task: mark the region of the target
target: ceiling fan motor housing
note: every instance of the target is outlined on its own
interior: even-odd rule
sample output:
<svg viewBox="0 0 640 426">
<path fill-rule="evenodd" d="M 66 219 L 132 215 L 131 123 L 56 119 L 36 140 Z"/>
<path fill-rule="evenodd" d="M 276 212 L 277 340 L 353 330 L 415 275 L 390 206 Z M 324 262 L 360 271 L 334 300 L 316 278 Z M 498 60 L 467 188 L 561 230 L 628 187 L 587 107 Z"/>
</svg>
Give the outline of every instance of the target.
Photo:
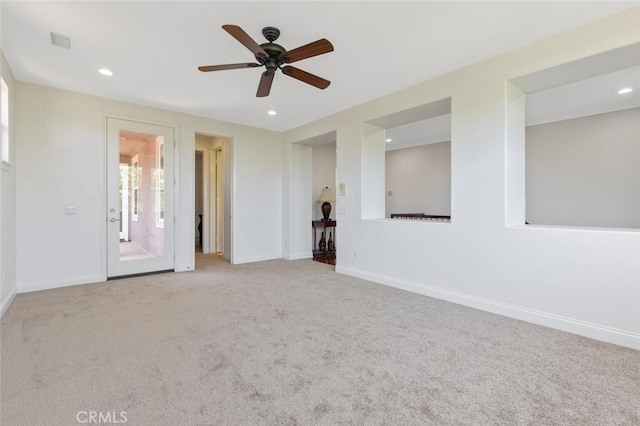
<svg viewBox="0 0 640 426">
<path fill-rule="evenodd" d="M 269 71 L 274 71 L 278 68 L 281 63 L 286 62 L 284 57 L 282 61 L 277 58 L 283 53 L 286 52 L 286 48 L 274 43 L 270 42 L 259 45 L 268 53 L 269 57 L 262 61 L 260 57 L 256 55 L 257 60 L 265 65 Z"/>
</svg>

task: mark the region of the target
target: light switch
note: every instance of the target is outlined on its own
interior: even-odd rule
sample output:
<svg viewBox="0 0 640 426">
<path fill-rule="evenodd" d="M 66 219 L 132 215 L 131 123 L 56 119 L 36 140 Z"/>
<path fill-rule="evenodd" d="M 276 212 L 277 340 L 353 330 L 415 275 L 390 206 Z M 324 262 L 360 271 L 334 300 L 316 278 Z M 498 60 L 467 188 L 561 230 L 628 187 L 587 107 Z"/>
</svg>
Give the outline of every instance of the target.
<svg viewBox="0 0 640 426">
<path fill-rule="evenodd" d="M 339 183 L 339 195 L 342 196 L 346 196 L 347 194 L 347 184 L 345 183 Z"/>
</svg>

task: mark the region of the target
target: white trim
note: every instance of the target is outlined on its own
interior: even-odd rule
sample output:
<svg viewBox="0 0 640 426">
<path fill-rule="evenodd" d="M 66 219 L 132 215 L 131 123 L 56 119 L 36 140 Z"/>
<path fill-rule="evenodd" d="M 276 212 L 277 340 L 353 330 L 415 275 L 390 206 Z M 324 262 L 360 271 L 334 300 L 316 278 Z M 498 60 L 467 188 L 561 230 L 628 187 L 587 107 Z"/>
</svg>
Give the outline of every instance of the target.
<svg viewBox="0 0 640 426">
<path fill-rule="evenodd" d="M 0 318 L 2 318 L 15 298 L 17 294 L 17 288 L 18 287 L 14 286 L 0 306 Z"/>
<path fill-rule="evenodd" d="M 419 283 L 408 281 L 337 265 L 336 272 L 427 296 L 474 308 L 504 316 L 591 338 L 634 349 L 640 350 L 640 334 L 630 332 L 561 316 L 514 305 L 507 304 L 466 294 L 450 291 Z"/>
<path fill-rule="evenodd" d="M 302 252 L 290 253 L 285 253 L 282 257 L 287 260 L 292 260 L 305 259 L 312 258 L 313 256 L 311 251 L 306 251 Z"/>
<path fill-rule="evenodd" d="M 232 263 L 233 264 L 237 264 L 250 263 L 264 261 L 277 259 L 281 259 L 282 257 L 280 253 L 276 253 L 274 254 L 260 255 L 256 256 L 252 256 L 241 258 L 236 257 Z"/>
<path fill-rule="evenodd" d="M 208 149 L 205 149 L 199 152 L 202 152 L 202 216 L 203 214 L 202 223 L 202 241 L 200 241 L 202 249 L 202 253 L 205 254 L 212 253 L 211 246 L 210 230 L 211 226 L 211 210 L 210 206 L 211 190 L 210 159 L 212 150 Z"/>
<path fill-rule="evenodd" d="M 83 276 L 74 276 L 52 281 L 38 281 L 20 284 L 18 287 L 18 293 L 24 293 L 36 291 L 53 289 L 57 288 L 101 282 L 105 282 L 105 279 L 99 275 L 85 275 Z"/>
<path fill-rule="evenodd" d="M 195 268 L 193 265 L 187 264 L 179 264 L 181 265 L 176 265 L 174 269 L 174 272 L 190 272 L 196 269 Z"/>
<path fill-rule="evenodd" d="M 11 165 L 11 158 L 12 154 L 10 134 L 11 130 L 10 119 L 10 99 L 9 88 L 1 74 L 0 76 L 0 135 L 0 158 L 2 161 L 2 165 L 3 169 L 9 169 Z"/>
</svg>

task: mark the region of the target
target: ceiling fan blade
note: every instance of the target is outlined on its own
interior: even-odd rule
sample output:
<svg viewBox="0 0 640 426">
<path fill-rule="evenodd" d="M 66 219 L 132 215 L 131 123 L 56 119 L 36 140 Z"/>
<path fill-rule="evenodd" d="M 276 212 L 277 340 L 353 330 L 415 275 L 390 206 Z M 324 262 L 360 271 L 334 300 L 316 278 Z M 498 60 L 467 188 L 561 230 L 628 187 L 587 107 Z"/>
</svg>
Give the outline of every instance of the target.
<svg viewBox="0 0 640 426">
<path fill-rule="evenodd" d="M 256 97 L 265 97 L 269 95 L 270 91 L 273 81 L 275 73 L 269 71 L 265 71 L 261 77 L 256 95 Z"/>
<path fill-rule="evenodd" d="M 319 40 L 280 54 L 278 58 L 282 63 L 291 63 L 308 58 L 330 52 L 334 50 L 333 45 L 325 38 Z"/>
<path fill-rule="evenodd" d="M 269 58 L 269 54 L 256 42 L 241 28 L 235 25 L 224 25 L 221 27 L 237 40 L 251 51 L 253 52 L 256 59 L 262 62 Z"/>
<path fill-rule="evenodd" d="M 330 85 L 330 81 L 324 79 L 315 75 L 294 67 L 290 66 L 286 66 L 281 69 L 284 74 L 306 83 L 316 87 L 320 89 L 325 89 Z"/>
<path fill-rule="evenodd" d="M 256 63 L 240 63 L 236 64 L 215 65 L 207 66 L 201 66 L 197 68 L 202 72 L 218 71 L 223 70 L 237 69 L 248 68 L 259 67 L 263 65 Z"/>
</svg>

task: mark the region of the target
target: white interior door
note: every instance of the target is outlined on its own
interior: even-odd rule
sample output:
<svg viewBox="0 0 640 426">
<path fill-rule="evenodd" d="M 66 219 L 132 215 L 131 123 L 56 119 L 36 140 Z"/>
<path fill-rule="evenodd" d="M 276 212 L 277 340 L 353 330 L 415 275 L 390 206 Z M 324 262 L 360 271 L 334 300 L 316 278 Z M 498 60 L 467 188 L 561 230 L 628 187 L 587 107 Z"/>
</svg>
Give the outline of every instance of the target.
<svg viewBox="0 0 640 426">
<path fill-rule="evenodd" d="M 216 226 L 216 249 L 215 251 L 219 253 L 223 251 L 223 179 L 222 150 L 216 150 Z"/>
<path fill-rule="evenodd" d="M 174 172 L 173 168 L 174 138 L 174 129 L 169 127 L 111 118 L 107 118 L 107 203 L 108 267 L 107 276 L 112 277 L 168 270 L 174 270 Z"/>
</svg>

